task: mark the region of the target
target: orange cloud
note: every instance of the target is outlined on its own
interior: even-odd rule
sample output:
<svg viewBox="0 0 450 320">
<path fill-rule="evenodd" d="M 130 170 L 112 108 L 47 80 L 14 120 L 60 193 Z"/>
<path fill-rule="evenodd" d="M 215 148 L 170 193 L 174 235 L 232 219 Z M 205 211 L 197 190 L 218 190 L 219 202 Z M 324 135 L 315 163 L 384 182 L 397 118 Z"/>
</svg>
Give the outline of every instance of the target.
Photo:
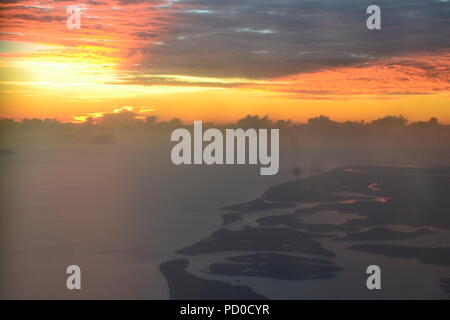
<svg viewBox="0 0 450 320">
<path fill-rule="evenodd" d="M 120 58 L 120 68 L 133 66 L 143 55 L 142 50 L 159 41 L 164 35 L 165 30 L 173 19 L 170 13 L 172 8 L 162 1 L 122 3 L 110 0 L 83 2 L 78 4 L 82 9 L 80 30 L 69 30 L 66 25 L 68 15 L 66 11 L 67 7 L 76 3 L 49 1 L 44 2 L 30 1 L 11 2 L 0 4 L 2 29 L 0 34 L 2 40 L 55 45 L 65 49 L 64 54 L 67 54 L 68 47 L 74 50 L 85 47 L 97 48 L 97 53 L 101 54 L 114 52 L 114 57 Z M 89 54 L 82 52 L 84 58 L 89 58 Z"/>
<path fill-rule="evenodd" d="M 272 79 L 273 83 L 241 86 L 245 88 L 270 92 L 287 93 L 297 98 L 307 99 L 328 98 L 346 98 L 351 96 L 372 95 L 430 94 L 435 93 L 450 92 L 450 51 L 443 51 L 435 53 L 427 53 L 379 60 L 355 65 L 348 67 L 342 67 L 309 73 L 304 73 Z"/>
<path fill-rule="evenodd" d="M 104 117 L 105 115 L 122 114 L 120 113 L 132 114 L 137 119 L 145 119 L 145 117 L 157 110 L 146 106 L 124 106 L 122 107 L 115 108 L 110 112 L 103 112 L 87 113 L 83 115 L 73 115 L 71 122 L 74 123 L 83 123 L 90 119 L 94 120 L 95 119 Z"/>
<path fill-rule="evenodd" d="M 301 56 L 294 67 L 290 67 L 282 56 L 261 52 L 250 55 L 240 49 L 242 43 L 264 44 L 259 34 L 228 30 L 229 24 L 218 24 L 230 37 L 225 38 L 215 29 L 205 32 L 206 25 L 197 23 L 201 17 L 205 23 L 215 21 L 210 14 L 200 11 L 186 18 L 186 4 L 176 1 L 84 1 L 80 30 L 70 30 L 66 28 L 67 6 L 77 3 L 70 1 L 25 1 L 6 1 L 0 4 L 1 18 L 0 89 L 2 96 L 1 116 L 16 117 L 56 117 L 65 121 L 85 121 L 88 117 L 99 118 L 117 106 L 147 106 L 133 109 L 137 116 L 142 117 L 155 111 L 164 119 L 179 117 L 184 119 L 229 120 L 240 118 L 248 113 L 264 115 L 269 114 L 276 118 L 293 117 L 303 119 L 323 113 L 339 120 L 354 119 L 371 119 L 388 114 L 403 114 L 414 120 L 434 116 L 450 121 L 449 101 L 450 49 L 372 60 L 343 67 L 330 67 L 327 62 L 322 65 L 328 69 L 298 73 L 315 53 L 311 51 L 305 59 Z M 257 71 L 266 66 L 280 73 L 250 73 L 244 77 L 237 73 L 220 72 L 231 67 L 237 69 L 252 68 Z M 316 53 L 335 54 L 331 43 Z M 297 74 L 275 78 L 264 78 L 268 74 L 287 74 L 286 71 Z M 171 73 L 163 73 L 158 66 L 165 65 Z M 272 40 L 266 43 L 269 49 L 275 46 L 272 37 L 266 36 Z M 245 61 L 249 57 L 259 63 L 254 65 Z M 215 50 L 208 50 L 211 43 L 219 44 Z M 233 40 L 246 39 L 233 47 Z M 194 32 L 191 38 L 182 38 L 190 32 Z M 361 61 L 357 56 L 353 61 Z"/>
</svg>

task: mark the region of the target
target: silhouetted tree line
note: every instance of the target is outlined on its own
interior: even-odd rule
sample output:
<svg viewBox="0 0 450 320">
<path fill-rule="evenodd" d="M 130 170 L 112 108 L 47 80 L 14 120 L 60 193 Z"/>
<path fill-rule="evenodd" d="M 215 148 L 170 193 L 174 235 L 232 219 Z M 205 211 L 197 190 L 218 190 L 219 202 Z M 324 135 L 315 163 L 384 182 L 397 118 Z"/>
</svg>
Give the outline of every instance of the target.
<svg viewBox="0 0 450 320">
<path fill-rule="evenodd" d="M 334 130 L 377 129 L 400 129 L 405 128 L 414 129 L 418 128 L 427 129 L 449 129 L 450 125 L 440 124 L 437 118 L 432 118 L 427 121 L 410 122 L 403 116 L 386 116 L 369 122 L 361 121 L 347 121 L 341 122 L 335 121 L 324 115 L 308 119 L 307 123 L 300 123 L 289 120 L 272 120 L 268 116 L 248 115 L 233 123 L 222 124 L 211 122 L 203 122 L 205 128 L 212 127 L 225 129 L 226 128 L 278 128 L 288 130 L 303 129 Z M 182 127 L 191 128 L 193 124 L 184 122 L 177 118 L 172 119 L 168 121 L 160 121 L 157 116 L 149 116 L 144 119 L 137 118 L 135 113 L 128 111 L 123 111 L 119 113 L 109 113 L 97 118 L 88 118 L 85 122 L 81 123 L 61 122 L 55 119 L 24 119 L 20 121 L 16 121 L 8 118 L 0 118 L 0 130 L 18 129 L 29 130 L 64 130 L 68 131 L 79 130 L 137 130 L 141 131 L 154 130 L 171 130 Z"/>
</svg>

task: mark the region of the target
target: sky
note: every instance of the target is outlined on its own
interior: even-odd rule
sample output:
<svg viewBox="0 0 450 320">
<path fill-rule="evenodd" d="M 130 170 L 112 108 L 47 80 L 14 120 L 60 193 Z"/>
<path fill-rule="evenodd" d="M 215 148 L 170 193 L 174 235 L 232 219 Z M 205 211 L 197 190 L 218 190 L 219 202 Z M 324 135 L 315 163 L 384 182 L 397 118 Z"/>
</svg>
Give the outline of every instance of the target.
<svg viewBox="0 0 450 320">
<path fill-rule="evenodd" d="M 403 115 L 411 121 L 425 120 L 436 116 L 442 123 L 450 123 L 450 1 L 446 0 L 129 0 L 102 0 L 76 1 L 72 0 L 32 1 L 1 0 L 0 5 L 0 116 L 11 118 L 55 118 L 61 121 L 83 122 L 89 117 L 97 118 L 109 112 L 134 111 L 140 119 L 153 114 L 163 119 L 177 117 L 187 121 L 198 120 L 224 122 L 237 119 L 249 114 L 268 115 L 272 118 L 300 121 L 322 114 L 337 120 L 371 120 L 387 115 Z M 381 30 L 368 30 L 366 26 L 366 7 L 375 3 L 381 7 Z M 67 28 L 67 8 L 70 4 L 81 7 L 81 28 L 72 30 Z"/>
</svg>

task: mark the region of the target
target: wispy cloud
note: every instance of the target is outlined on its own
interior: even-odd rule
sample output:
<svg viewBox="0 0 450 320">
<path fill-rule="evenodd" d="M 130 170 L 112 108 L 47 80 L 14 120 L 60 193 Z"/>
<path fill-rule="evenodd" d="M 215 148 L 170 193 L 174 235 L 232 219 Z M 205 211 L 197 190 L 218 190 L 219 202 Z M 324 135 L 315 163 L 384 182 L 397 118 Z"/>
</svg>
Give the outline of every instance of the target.
<svg viewBox="0 0 450 320">
<path fill-rule="evenodd" d="M 314 72 L 297 74 L 273 79 L 273 83 L 265 84 L 253 84 L 244 86 L 244 88 L 274 92 L 284 93 L 297 98 L 337 98 L 366 95 L 393 95 L 416 94 L 427 94 L 443 92 L 450 92 L 450 52 L 445 50 L 440 52 L 429 52 L 421 54 L 413 54 L 354 64 L 350 66 L 330 68 Z"/>
</svg>

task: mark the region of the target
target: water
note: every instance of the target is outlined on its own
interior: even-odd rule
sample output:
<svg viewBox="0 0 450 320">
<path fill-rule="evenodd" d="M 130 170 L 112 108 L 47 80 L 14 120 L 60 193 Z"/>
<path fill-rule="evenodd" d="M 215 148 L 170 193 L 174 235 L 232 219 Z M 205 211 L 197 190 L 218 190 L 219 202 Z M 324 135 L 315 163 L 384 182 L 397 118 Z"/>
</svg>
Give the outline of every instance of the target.
<svg viewBox="0 0 450 320">
<path fill-rule="evenodd" d="M 129 141 L 112 145 L 94 145 L 78 143 L 35 143 L 25 142 L 15 148 L 16 156 L 2 159 L 3 209 L 3 271 L 1 296 L 7 298 L 103 298 L 168 299 L 167 283 L 158 268 L 160 263 L 175 256 L 174 251 L 188 244 L 207 236 L 221 225 L 220 207 L 258 197 L 265 188 L 282 180 L 282 176 L 262 177 L 257 174 L 258 169 L 249 166 L 216 168 L 200 167 L 175 167 L 170 161 L 169 144 L 151 138 L 143 143 Z M 70 293 L 66 288 L 66 267 L 72 264 L 80 265 L 82 272 L 82 291 Z"/>
<path fill-rule="evenodd" d="M 119 138 L 116 144 L 95 145 L 76 140 L 27 138 L 12 141 L 15 155 L 1 157 L 2 230 L 1 255 L 1 298 L 38 299 L 56 298 L 61 299 L 87 298 L 108 299 L 165 299 L 169 297 L 166 281 L 158 268 L 162 262 L 179 257 L 175 251 L 203 239 L 222 226 L 220 207 L 257 199 L 268 187 L 294 179 L 291 172 L 294 165 L 301 165 L 303 176 L 323 172 L 338 166 L 353 163 L 405 163 L 405 158 L 414 162 L 414 156 L 372 152 L 337 152 L 335 147 L 326 152 L 327 146 L 305 149 L 282 146 L 280 173 L 275 176 L 259 176 L 259 166 L 225 166 L 219 167 L 197 166 L 174 166 L 170 161 L 170 145 L 168 136 L 143 136 Z M 432 297 L 441 298 L 444 294 L 436 289 L 418 292 L 408 287 L 408 281 L 419 273 L 430 274 L 436 282 L 449 268 L 428 265 L 359 252 L 348 253 L 343 248 L 347 244 L 324 240 L 324 246 L 338 253 L 336 263 L 345 269 L 332 280 L 277 281 L 269 279 L 238 277 L 243 285 L 249 285 L 256 291 L 271 298 L 394 298 L 399 291 L 387 291 L 377 296 L 370 295 L 365 287 L 365 273 L 361 266 L 372 262 L 374 256 L 379 264 L 393 267 L 387 274 L 385 282 L 402 283 L 400 287 L 408 293 L 403 298 Z M 82 291 L 68 291 L 66 287 L 66 267 L 73 264 L 80 265 L 82 272 Z M 200 259 L 191 264 L 189 271 L 204 278 L 230 281 L 229 277 L 209 275 L 200 271 L 200 266 L 208 261 Z M 310 219 L 320 221 L 328 216 L 319 215 Z M 424 162 L 423 156 L 419 151 L 417 158 Z M 243 220 L 251 224 L 252 216 Z M 356 273 L 361 280 L 354 281 Z M 424 285 L 431 279 L 423 279 Z"/>
</svg>

